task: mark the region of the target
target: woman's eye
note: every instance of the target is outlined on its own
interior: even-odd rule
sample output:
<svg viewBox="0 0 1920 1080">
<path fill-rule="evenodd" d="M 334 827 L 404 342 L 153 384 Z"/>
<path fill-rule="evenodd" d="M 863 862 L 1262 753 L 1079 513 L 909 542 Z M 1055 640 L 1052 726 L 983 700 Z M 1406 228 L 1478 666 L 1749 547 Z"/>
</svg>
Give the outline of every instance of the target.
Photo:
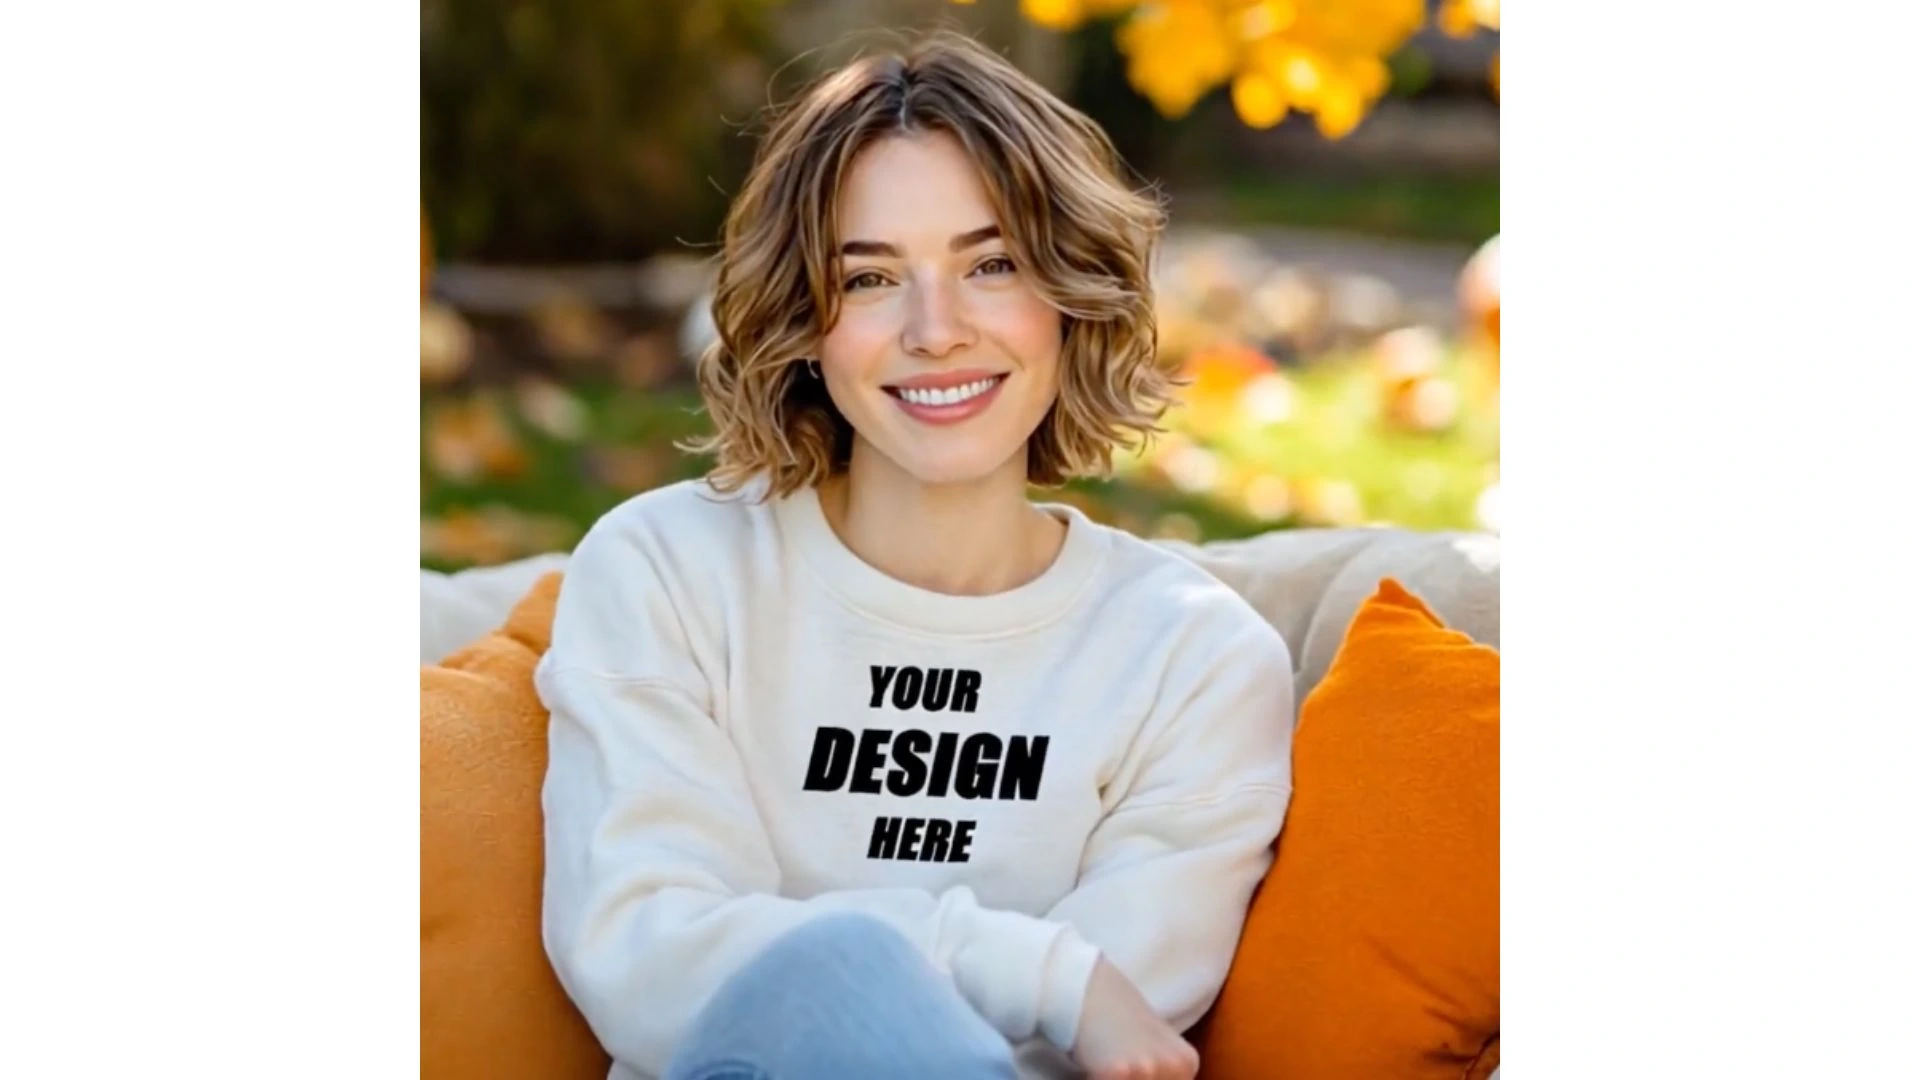
<svg viewBox="0 0 1920 1080">
<path fill-rule="evenodd" d="M 1012 273 L 1016 270 L 1015 265 L 1008 256 L 994 256 L 982 262 L 976 269 L 977 273 L 1001 274 Z"/>
<path fill-rule="evenodd" d="M 867 271 L 856 274 L 847 280 L 844 287 L 849 291 L 867 288 L 876 288 L 886 284 L 886 279 L 877 272 Z"/>
</svg>

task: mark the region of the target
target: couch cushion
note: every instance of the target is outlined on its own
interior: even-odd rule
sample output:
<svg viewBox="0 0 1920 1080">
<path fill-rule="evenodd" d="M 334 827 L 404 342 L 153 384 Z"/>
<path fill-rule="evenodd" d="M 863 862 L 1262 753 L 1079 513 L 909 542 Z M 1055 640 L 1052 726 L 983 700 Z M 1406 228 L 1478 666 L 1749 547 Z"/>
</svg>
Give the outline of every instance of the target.
<svg viewBox="0 0 1920 1080">
<path fill-rule="evenodd" d="M 1166 542 L 1236 590 L 1287 639 L 1295 664 L 1296 700 L 1304 703 L 1326 672 L 1359 605 L 1389 576 L 1429 606 L 1444 623 L 1482 644 L 1499 648 L 1499 540 L 1497 535 L 1371 528 L 1279 530 L 1246 539 L 1198 545 Z"/>
<path fill-rule="evenodd" d="M 451 573 L 422 569 L 421 574 L 421 664 L 436 664 L 500 626 L 513 608 L 543 575 L 563 571 L 569 557 L 564 553 L 549 553 L 494 566 L 472 568 Z"/>
<path fill-rule="evenodd" d="M 548 574 L 535 583 L 499 628 L 438 664 L 421 669 L 421 1074 L 424 1080 L 493 1080 L 499 1078 L 605 1080 L 610 1061 L 557 982 L 541 944 L 543 826 L 541 792 L 546 762 L 547 716 L 531 681 L 534 667 L 547 646 L 560 578 Z"/>
<path fill-rule="evenodd" d="M 1206 1077 L 1284 1076 L 1292 1080 L 1342 1080 L 1383 1077 L 1459 1080 L 1485 1077 L 1499 1065 L 1499 654 L 1442 623 L 1424 604 L 1390 579 L 1360 605 L 1324 679 L 1303 706 L 1294 744 L 1294 795 L 1272 869 L 1253 900 L 1238 951 L 1218 1002 L 1196 1037 Z"/>
</svg>

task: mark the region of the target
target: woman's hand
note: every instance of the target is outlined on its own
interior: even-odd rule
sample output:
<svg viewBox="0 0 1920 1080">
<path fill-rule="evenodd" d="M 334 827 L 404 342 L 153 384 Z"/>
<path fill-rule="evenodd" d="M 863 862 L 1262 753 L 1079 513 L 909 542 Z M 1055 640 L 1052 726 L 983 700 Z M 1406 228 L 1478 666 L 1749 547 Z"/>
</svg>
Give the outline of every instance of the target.
<svg viewBox="0 0 1920 1080">
<path fill-rule="evenodd" d="M 1155 1013 L 1136 987 L 1102 956 L 1092 973 L 1082 1007 L 1082 1015 L 1072 1056 L 1086 1070 L 1090 1080 L 1190 1080 L 1197 1075 L 1199 1060 L 1196 1050 Z"/>
</svg>

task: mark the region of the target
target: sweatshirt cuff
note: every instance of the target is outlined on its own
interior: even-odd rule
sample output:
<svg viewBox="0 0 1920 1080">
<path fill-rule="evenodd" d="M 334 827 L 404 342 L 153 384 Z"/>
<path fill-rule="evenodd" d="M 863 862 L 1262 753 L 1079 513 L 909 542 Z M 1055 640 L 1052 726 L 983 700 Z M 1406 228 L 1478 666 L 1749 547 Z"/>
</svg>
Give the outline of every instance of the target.
<svg viewBox="0 0 1920 1080">
<path fill-rule="evenodd" d="M 1086 991 L 1093 971 L 1101 956 L 1100 950 L 1080 937 L 1071 926 L 1066 926 L 1059 935 L 1047 958 L 1043 972 L 1037 1018 L 1040 1034 L 1060 1050 L 1071 1052 L 1076 1039 Z"/>
<path fill-rule="evenodd" d="M 950 969 L 961 991 L 989 1023 L 1013 1042 L 1025 1041 L 1038 1033 L 1051 1039 L 1061 1033 L 1070 1041 L 1077 1029 L 1080 1002 L 1098 952 L 1079 938 L 1070 926 L 1019 913 L 976 909 L 970 912 L 971 927 L 950 959 Z"/>
</svg>

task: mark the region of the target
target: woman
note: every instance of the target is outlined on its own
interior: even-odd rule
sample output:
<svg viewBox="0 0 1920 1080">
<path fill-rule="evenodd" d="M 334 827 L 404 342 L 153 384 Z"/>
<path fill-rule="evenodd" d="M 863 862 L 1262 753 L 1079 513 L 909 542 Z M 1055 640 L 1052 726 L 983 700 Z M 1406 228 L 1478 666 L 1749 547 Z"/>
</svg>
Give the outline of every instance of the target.
<svg viewBox="0 0 1920 1080">
<path fill-rule="evenodd" d="M 707 478 L 636 496 L 598 522 L 574 553 L 537 685 L 550 709 L 545 941 L 561 981 L 616 1061 L 614 1075 L 789 1080 L 1067 1076 L 1192 1077 L 1197 1057 L 1181 1036 L 1217 995 L 1289 800 L 1292 666 L 1284 640 L 1233 593 L 1178 557 L 1059 505 L 1029 502 L 1027 488 L 1103 471 L 1115 446 L 1152 430 L 1170 388 L 1156 367 L 1148 267 L 1159 211 L 1120 183 L 1113 149 L 1098 128 L 983 48 L 943 35 L 901 56 L 862 59 L 822 80 L 776 122 L 728 219 L 714 310 L 719 339 L 700 366 L 717 464 Z"/>
</svg>

